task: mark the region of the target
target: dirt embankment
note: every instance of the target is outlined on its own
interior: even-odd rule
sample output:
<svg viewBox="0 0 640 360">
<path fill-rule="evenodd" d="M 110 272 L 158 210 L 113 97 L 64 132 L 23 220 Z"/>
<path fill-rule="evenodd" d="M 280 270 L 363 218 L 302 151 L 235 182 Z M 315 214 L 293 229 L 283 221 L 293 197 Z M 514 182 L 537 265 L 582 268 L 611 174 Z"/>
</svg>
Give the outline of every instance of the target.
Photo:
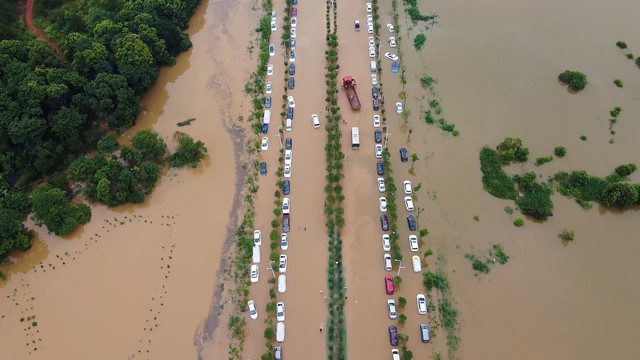
<svg viewBox="0 0 640 360">
<path fill-rule="evenodd" d="M 55 42 L 51 41 L 43 32 L 43 31 L 36 27 L 33 23 L 33 0 L 26 0 L 25 24 L 30 30 L 36 33 L 38 37 L 45 41 L 51 48 L 55 50 L 59 57 L 66 61 L 67 60 L 62 53 Z M 18 7 L 25 7 L 22 1 L 18 3 Z"/>
</svg>

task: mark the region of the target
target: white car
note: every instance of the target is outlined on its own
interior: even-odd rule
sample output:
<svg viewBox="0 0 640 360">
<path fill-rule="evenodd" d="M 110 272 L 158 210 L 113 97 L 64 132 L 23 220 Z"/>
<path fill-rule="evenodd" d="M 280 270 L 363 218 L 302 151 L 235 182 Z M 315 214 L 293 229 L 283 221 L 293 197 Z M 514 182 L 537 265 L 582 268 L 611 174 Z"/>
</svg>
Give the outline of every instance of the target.
<svg viewBox="0 0 640 360">
<path fill-rule="evenodd" d="M 372 3 L 366 3 L 366 11 L 367 13 L 371 13 L 372 11 Z"/>
<path fill-rule="evenodd" d="M 320 127 L 320 123 L 319 118 L 317 114 L 312 114 L 311 118 L 312 120 L 312 125 L 314 128 L 318 128 Z"/>
<path fill-rule="evenodd" d="M 295 52 L 293 51 L 290 52 L 289 62 L 295 62 L 296 58 Z"/>
<path fill-rule="evenodd" d="M 373 47 L 369 47 L 369 56 L 370 58 L 374 58 L 376 55 L 375 47 L 371 46 Z"/>
<path fill-rule="evenodd" d="M 414 206 L 412 198 L 410 196 L 406 196 L 404 199 L 406 209 L 410 212 L 414 211 Z"/>
<path fill-rule="evenodd" d="M 259 230 L 255 230 L 254 233 L 254 245 L 261 245 L 261 231 Z"/>
<path fill-rule="evenodd" d="M 390 32 L 394 33 L 392 32 L 395 32 L 395 29 L 393 25 L 389 23 L 388 25 L 387 23 L 387 28 Z"/>
<path fill-rule="evenodd" d="M 259 266 L 254 264 L 255 265 L 251 265 L 250 272 L 250 277 L 251 283 L 258 283 L 259 279 Z"/>
<path fill-rule="evenodd" d="M 390 319 L 395 319 L 397 318 L 397 314 L 395 300 L 391 299 L 389 299 L 387 300 L 388 312 Z"/>
<path fill-rule="evenodd" d="M 269 54 L 270 56 L 274 56 L 275 54 L 275 45 L 271 44 L 270 46 L 269 44 Z"/>
<path fill-rule="evenodd" d="M 272 11 L 271 14 L 271 18 L 272 20 L 276 20 L 277 16 L 276 12 L 274 11 Z"/>
<path fill-rule="evenodd" d="M 296 38 L 297 33 L 296 28 L 291 28 L 290 35 L 291 38 L 294 39 Z"/>
<path fill-rule="evenodd" d="M 426 299 L 424 294 L 418 294 L 417 297 L 417 299 L 418 313 L 422 315 L 427 314 L 427 308 Z"/>
<path fill-rule="evenodd" d="M 400 360 L 400 353 L 398 349 L 394 348 L 395 349 L 391 349 L 392 359 L 393 360 Z"/>
<path fill-rule="evenodd" d="M 409 235 L 409 241 L 410 249 L 412 252 L 416 252 L 419 251 L 418 239 L 416 235 Z"/>
<path fill-rule="evenodd" d="M 384 179 L 380 177 L 380 178 L 377 179 L 378 189 L 381 193 L 386 191 L 386 187 L 385 184 Z"/>
<path fill-rule="evenodd" d="M 267 67 L 267 75 L 272 75 L 273 73 L 273 66 L 272 64 L 268 64 Z"/>
<path fill-rule="evenodd" d="M 398 114 L 402 114 L 403 110 L 403 106 L 401 102 L 397 102 L 395 105 L 396 109 L 396 113 Z"/>
<path fill-rule="evenodd" d="M 387 202 L 386 197 L 380 197 L 379 200 L 379 208 L 382 213 L 387 212 Z"/>
<path fill-rule="evenodd" d="M 422 269 L 421 266 L 421 260 L 419 256 L 415 255 L 412 258 L 412 263 L 414 272 L 419 273 L 420 273 Z"/>
<path fill-rule="evenodd" d="M 271 20 L 271 31 L 273 32 L 277 31 L 277 29 L 276 20 Z"/>
<path fill-rule="evenodd" d="M 258 317 L 258 313 L 255 304 L 254 300 L 249 300 L 247 303 L 248 308 L 250 317 L 251 319 L 256 320 Z"/>
<path fill-rule="evenodd" d="M 386 57 L 393 61 L 398 61 L 398 59 L 399 59 L 397 55 L 391 52 L 386 52 L 385 54 L 385 58 Z"/>
<path fill-rule="evenodd" d="M 373 34 L 374 32 L 374 27 L 372 23 L 368 24 L 368 32 L 369 34 Z"/>
<path fill-rule="evenodd" d="M 377 74 L 371 74 L 371 82 L 372 86 L 376 86 L 378 83 L 378 81 Z"/>
<path fill-rule="evenodd" d="M 389 251 L 391 250 L 390 239 L 389 235 L 387 234 L 383 234 L 382 237 L 382 241 L 383 251 Z"/>
<path fill-rule="evenodd" d="M 286 273 L 287 267 L 287 255 L 283 255 L 285 254 L 281 255 L 280 254 L 279 263 L 279 272 L 284 273 Z"/>
<path fill-rule="evenodd" d="M 372 14 L 368 14 L 367 17 L 367 22 L 369 25 L 373 25 L 373 16 Z"/>
<path fill-rule="evenodd" d="M 291 165 L 289 164 L 285 164 L 284 169 L 284 177 L 286 178 L 290 178 L 291 176 Z"/>
<path fill-rule="evenodd" d="M 291 20 L 291 27 L 294 28 L 297 26 L 297 17 L 292 17 Z"/>
<path fill-rule="evenodd" d="M 382 158 L 383 149 L 381 144 L 376 144 L 375 147 L 375 155 L 378 159 Z"/>
<path fill-rule="evenodd" d="M 390 254 L 386 253 L 383 256 L 385 270 L 387 271 L 391 271 L 392 269 L 392 259 Z"/>
<path fill-rule="evenodd" d="M 292 159 L 292 150 L 285 150 L 284 160 L 285 164 L 287 164 L 291 165 Z"/>
<path fill-rule="evenodd" d="M 285 293 L 286 291 L 286 275 L 282 274 L 283 275 L 278 275 L 277 287 L 279 293 Z"/>
<path fill-rule="evenodd" d="M 374 47 L 375 45 L 375 41 L 374 37 L 368 37 L 368 41 L 369 47 Z"/>
<path fill-rule="evenodd" d="M 288 102 L 288 106 L 292 108 L 295 108 L 295 101 L 293 96 L 289 95 L 287 98 Z"/>
<path fill-rule="evenodd" d="M 278 302 L 276 311 L 277 321 L 284 321 L 285 319 L 285 312 L 284 303 L 282 302 Z"/>
<path fill-rule="evenodd" d="M 381 125 L 381 120 L 380 115 L 373 115 L 373 124 L 374 128 L 379 128 Z"/>
<path fill-rule="evenodd" d="M 411 181 L 406 180 L 406 181 L 403 182 L 404 193 L 408 195 L 411 195 L 413 192 Z"/>
<path fill-rule="evenodd" d="M 390 37 L 388 41 L 389 42 L 389 46 L 391 47 L 395 47 L 397 46 L 396 39 L 395 37 Z"/>
<path fill-rule="evenodd" d="M 271 82 L 267 82 L 265 88 L 266 95 L 267 94 L 271 94 L 272 92 L 272 84 Z"/>
<path fill-rule="evenodd" d="M 290 214 L 290 199 L 287 197 L 286 196 L 283 200 L 282 207 L 282 213 L 285 214 Z"/>
<path fill-rule="evenodd" d="M 264 151 L 268 150 L 268 146 L 269 142 L 268 137 L 263 137 L 262 139 L 261 146 L 261 150 Z"/>
<path fill-rule="evenodd" d="M 287 233 L 282 233 L 281 236 L 281 250 L 285 251 L 286 250 L 288 249 L 288 237 Z"/>
</svg>

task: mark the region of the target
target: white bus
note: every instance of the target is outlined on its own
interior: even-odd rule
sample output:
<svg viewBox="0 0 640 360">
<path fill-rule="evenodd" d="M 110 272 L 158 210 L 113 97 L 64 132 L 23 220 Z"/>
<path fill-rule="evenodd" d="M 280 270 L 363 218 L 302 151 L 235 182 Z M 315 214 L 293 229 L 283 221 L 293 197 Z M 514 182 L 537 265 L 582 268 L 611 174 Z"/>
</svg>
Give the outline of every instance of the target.
<svg viewBox="0 0 640 360">
<path fill-rule="evenodd" d="M 359 138 L 359 128 L 357 127 L 352 127 L 351 132 L 352 145 L 352 149 L 358 149 L 360 145 Z"/>
</svg>

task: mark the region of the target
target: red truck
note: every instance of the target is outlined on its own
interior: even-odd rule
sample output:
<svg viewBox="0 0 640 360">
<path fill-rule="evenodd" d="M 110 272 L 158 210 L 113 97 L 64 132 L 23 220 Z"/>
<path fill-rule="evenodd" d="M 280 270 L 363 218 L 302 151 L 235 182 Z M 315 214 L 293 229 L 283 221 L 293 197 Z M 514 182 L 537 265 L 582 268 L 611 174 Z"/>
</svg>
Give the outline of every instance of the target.
<svg viewBox="0 0 640 360">
<path fill-rule="evenodd" d="M 346 92 L 351 105 L 352 110 L 359 110 L 361 106 L 355 87 L 356 83 L 355 79 L 349 76 L 343 77 L 343 87 Z"/>
</svg>

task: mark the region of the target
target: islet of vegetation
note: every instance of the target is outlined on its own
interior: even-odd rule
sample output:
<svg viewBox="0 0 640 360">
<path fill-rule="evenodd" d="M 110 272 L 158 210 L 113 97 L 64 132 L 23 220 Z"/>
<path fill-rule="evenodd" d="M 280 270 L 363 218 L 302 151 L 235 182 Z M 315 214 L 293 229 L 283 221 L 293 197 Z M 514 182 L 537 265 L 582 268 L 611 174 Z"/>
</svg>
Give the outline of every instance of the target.
<svg viewBox="0 0 640 360">
<path fill-rule="evenodd" d="M 566 70 L 560 74 L 558 78 L 560 81 L 568 85 L 570 89 L 577 91 L 583 90 L 587 83 L 587 77 L 585 74 L 578 71 Z"/>
</svg>

